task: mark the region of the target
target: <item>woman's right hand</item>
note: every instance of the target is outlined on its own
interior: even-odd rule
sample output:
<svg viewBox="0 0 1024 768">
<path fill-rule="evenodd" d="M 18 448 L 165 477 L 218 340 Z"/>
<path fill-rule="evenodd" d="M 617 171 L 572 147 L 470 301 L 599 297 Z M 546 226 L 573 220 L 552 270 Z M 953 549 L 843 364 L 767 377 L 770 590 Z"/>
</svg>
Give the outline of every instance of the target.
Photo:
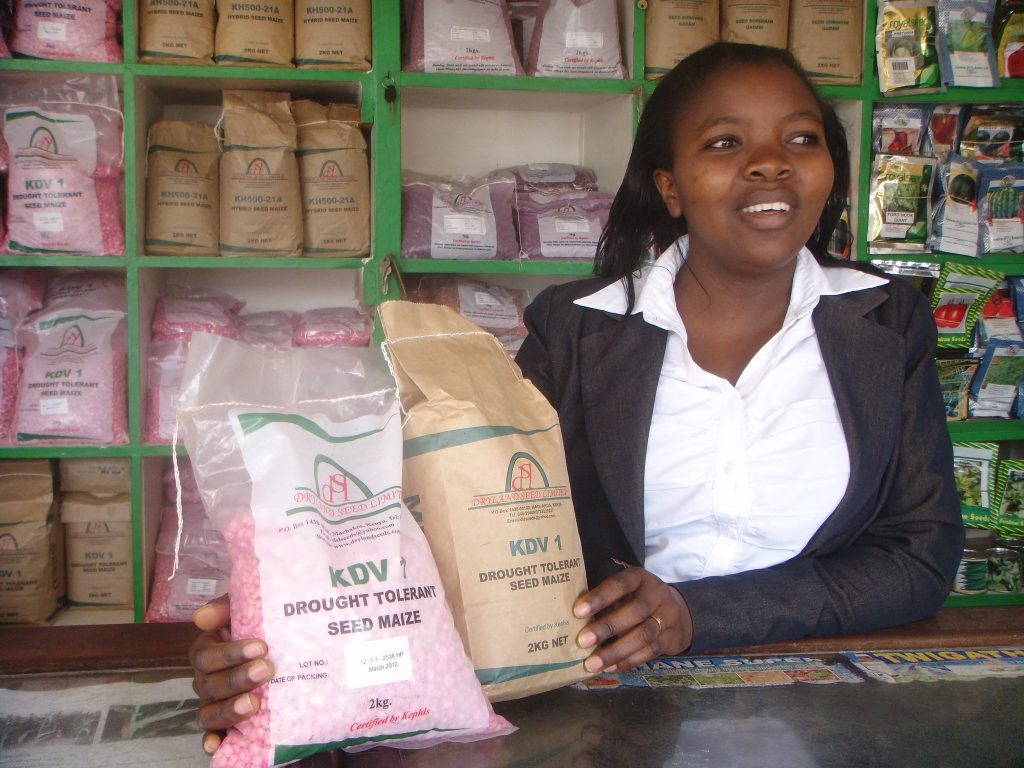
<svg viewBox="0 0 1024 768">
<path fill-rule="evenodd" d="M 274 673 L 273 666 L 266 657 L 267 647 L 261 639 L 231 640 L 229 627 L 230 615 L 228 597 L 215 598 L 193 614 L 193 623 L 203 631 L 190 648 L 189 659 L 195 672 L 193 686 L 202 703 L 197 713 L 198 724 L 205 729 L 203 748 L 209 754 L 213 754 L 220 745 L 223 731 L 249 718 L 259 710 L 259 699 L 250 692 L 271 679 Z"/>
</svg>

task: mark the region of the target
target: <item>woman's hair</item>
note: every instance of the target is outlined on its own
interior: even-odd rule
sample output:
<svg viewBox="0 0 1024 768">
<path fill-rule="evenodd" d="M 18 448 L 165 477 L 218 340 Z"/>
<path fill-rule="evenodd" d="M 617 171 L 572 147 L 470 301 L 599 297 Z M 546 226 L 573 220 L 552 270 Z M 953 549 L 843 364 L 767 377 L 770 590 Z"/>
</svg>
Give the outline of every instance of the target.
<svg viewBox="0 0 1024 768">
<path fill-rule="evenodd" d="M 653 180 L 654 170 L 673 168 L 674 151 L 673 144 L 678 117 L 693 100 L 700 98 L 703 88 L 713 75 L 736 65 L 777 65 L 790 70 L 802 80 L 818 103 L 823 119 L 823 132 L 834 169 L 834 182 L 816 227 L 806 246 L 818 257 L 824 256 L 831 236 L 846 204 L 849 184 L 849 161 L 845 132 L 833 108 L 818 95 L 795 58 L 785 49 L 757 45 L 719 42 L 706 47 L 685 58 L 660 82 L 647 102 L 639 122 L 633 147 L 622 183 L 614 199 L 607 224 L 598 243 L 594 272 L 603 276 L 626 277 L 639 268 L 648 249 L 661 253 L 688 230 L 684 217 L 672 218 Z M 632 281 L 626 280 L 632 305 Z"/>
</svg>

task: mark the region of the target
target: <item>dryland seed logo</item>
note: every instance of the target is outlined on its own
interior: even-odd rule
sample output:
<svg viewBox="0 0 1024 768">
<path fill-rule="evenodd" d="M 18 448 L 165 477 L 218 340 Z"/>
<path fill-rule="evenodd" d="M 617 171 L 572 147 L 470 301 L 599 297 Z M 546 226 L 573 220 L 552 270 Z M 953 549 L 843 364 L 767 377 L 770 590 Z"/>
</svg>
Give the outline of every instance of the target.
<svg viewBox="0 0 1024 768">
<path fill-rule="evenodd" d="M 108 523 L 104 521 L 91 521 L 86 524 L 84 532 L 86 536 L 104 536 L 111 533 L 110 527 Z"/>
<path fill-rule="evenodd" d="M 341 178 L 343 175 L 342 170 L 337 162 L 333 160 L 328 160 L 323 163 L 320 170 L 319 175 L 322 178 Z"/>
<path fill-rule="evenodd" d="M 365 483 L 329 457 L 318 453 L 313 464 L 313 487 L 297 486 L 292 500 L 299 506 L 286 510 L 285 514 L 289 516 L 306 512 L 315 512 L 328 522 L 334 522 L 368 514 L 374 514 L 390 507 L 388 502 L 401 500 L 401 488 L 394 488 L 375 494 Z"/>
<path fill-rule="evenodd" d="M 269 176 L 272 172 L 269 164 L 263 157 L 256 157 L 247 166 L 245 176 Z"/>
<path fill-rule="evenodd" d="M 198 176 L 199 174 L 197 166 L 190 160 L 186 158 L 181 158 L 175 163 L 174 170 L 175 174 L 182 176 Z"/>
<path fill-rule="evenodd" d="M 40 150 L 50 154 L 59 154 L 56 139 L 50 130 L 46 127 L 40 126 L 35 129 L 31 135 L 28 147 L 27 148 Z"/>
<path fill-rule="evenodd" d="M 504 491 L 474 495 L 471 508 L 493 507 L 522 502 L 568 500 L 569 494 L 568 485 L 552 485 L 546 472 L 536 458 L 525 452 L 516 452 L 510 459 L 506 473 Z"/>
<path fill-rule="evenodd" d="M 18 551 L 18 545 L 16 540 L 12 534 L 4 534 L 0 536 L 0 552 Z"/>
<path fill-rule="evenodd" d="M 88 320 L 100 320 L 104 318 L 95 318 L 80 316 L 73 318 L 59 318 L 53 321 L 45 321 L 40 324 L 40 330 L 49 330 L 62 323 L 71 323 L 64 330 L 57 345 L 39 353 L 43 357 L 58 357 L 68 355 L 78 358 L 84 358 L 96 352 L 98 346 L 88 340 L 78 321 L 83 319 Z"/>
<path fill-rule="evenodd" d="M 547 476 L 540 464 L 529 454 L 522 452 L 514 454 L 509 464 L 506 480 L 505 491 L 520 491 L 531 490 L 538 487 L 548 488 L 549 484 Z"/>
</svg>

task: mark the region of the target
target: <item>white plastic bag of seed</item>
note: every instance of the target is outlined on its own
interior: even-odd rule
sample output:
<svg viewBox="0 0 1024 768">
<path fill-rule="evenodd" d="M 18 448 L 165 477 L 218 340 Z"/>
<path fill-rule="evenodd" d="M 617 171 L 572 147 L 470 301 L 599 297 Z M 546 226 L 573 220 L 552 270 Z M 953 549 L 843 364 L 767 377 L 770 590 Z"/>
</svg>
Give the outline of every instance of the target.
<svg viewBox="0 0 1024 768">
<path fill-rule="evenodd" d="M 443 741 L 473 741 L 512 732 L 513 727 L 490 708 L 454 627 L 434 560 L 422 532 L 402 501 L 402 434 L 395 385 L 376 350 L 357 348 L 306 348 L 281 351 L 261 349 L 211 334 L 194 333 L 178 405 L 178 424 L 208 516 L 223 531 L 232 563 L 230 587 L 232 637 L 264 638 L 277 675 L 256 692 L 261 699 L 260 713 L 231 731 L 213 758 L 212 766 L 279 766 L 327 749 L 362 751 L 378 744 L 405 748 L 430 746 Z"/>
</svg>

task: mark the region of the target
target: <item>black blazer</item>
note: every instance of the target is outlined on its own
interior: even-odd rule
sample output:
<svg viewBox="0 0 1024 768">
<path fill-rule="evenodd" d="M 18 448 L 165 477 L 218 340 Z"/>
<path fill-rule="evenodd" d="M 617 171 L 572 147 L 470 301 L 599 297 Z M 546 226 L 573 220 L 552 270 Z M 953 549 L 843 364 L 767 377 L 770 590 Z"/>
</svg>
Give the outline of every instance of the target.
<svg viewBox="0 0 1024 768">
<path fill-rule="evenodd" d="M 934 360 L 936 329 L 926 298 L 903 280 L 891 279 L 885 286 L 822 298 L 812 316 L 850 452 L 850 481 L 841 502 L 799 555 L 774 567 L 674 584 L 689 604 L 695 630 L 691 652 L 830 634 L 868 631 L 931 616 L 946 598 L 963 548 L 964 532 L 952 470 L 952 453 Z M 645 322 L 641 314 L 624 317 L 572 304 L 575 299 L 595 292 L 615 279 L 597 278 L 548 287 L 526 310 L 529 335 L 516 358 L 521 369 L 558 411 L 565 444 L 570 481 L 589 579 L 592 586 L 626 564 L 644 563 L 643 477 L 651 416 L 668 333 Z M 876 271 L 866 266 L 827 260 L 832 265 Z M 793 487 L 793 504 L 800 504 L 801 488 Z"/>
</svg>

